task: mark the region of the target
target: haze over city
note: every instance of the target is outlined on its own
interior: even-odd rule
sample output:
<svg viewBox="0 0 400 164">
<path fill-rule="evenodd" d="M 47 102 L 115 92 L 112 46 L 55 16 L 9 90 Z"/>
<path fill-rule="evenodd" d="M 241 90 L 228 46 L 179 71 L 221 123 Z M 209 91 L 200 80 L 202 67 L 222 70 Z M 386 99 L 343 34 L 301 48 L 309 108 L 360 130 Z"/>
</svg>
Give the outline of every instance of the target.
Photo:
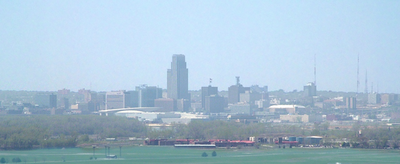
<svg viewBox="0 0 400 164">
<path fill-rule="evenodd" d="M 375 90 L 379 87 L 379 92 L 400 93 L 398 85 L 400 68 L 397 64 L 400 60 L 400 18 L 400 1 L 0 1 L 0 8 L 0 65 L 1 73 L 0 90 L 27 90 L 54 91 L 64 88 L 75 90 L 85 88 L 97 91 L 105 91 L 125 89 L 130 90 L 141 84 L 145 84 L 167 88 L 167 70 L 170 66 L 172 54 L 185 54 L 189 74 L 189 90 L 198 90 L 209 83 L 209 78 L 213 79 L 212 85 L 224 90 L 236 83 L 235 76 L 240 76 L 242 85 L 249 86 L 255 84 L 262 86 L 267 85 L 271 91 L 281 89 L 286 91 L 301 90 L 306 83 L 314 81 L 314 54 L 316 57 L 318 90 L 326 90 L 355 92 L 357 88 L 357 58 L 359 54 L 359 71 L 360 91 L 364 90 L 365 71 L 368 71 L 369 86 L 374 85 Z"/>
<path fill-rule="evenodd" d="M 103 0 L 56 0 L 10 1 L 0 0 L 0 124 L 0 163 L 109 163 L 116 164 L 139 163 L 216 163 L 305 163 L 398 163 L 400 159 L 400 65 L 400 1 L 354 0 L 349 1 L 327 0 L 248 0 L 183 0 L 121 0 L 117 1 Z"/>
</svg>

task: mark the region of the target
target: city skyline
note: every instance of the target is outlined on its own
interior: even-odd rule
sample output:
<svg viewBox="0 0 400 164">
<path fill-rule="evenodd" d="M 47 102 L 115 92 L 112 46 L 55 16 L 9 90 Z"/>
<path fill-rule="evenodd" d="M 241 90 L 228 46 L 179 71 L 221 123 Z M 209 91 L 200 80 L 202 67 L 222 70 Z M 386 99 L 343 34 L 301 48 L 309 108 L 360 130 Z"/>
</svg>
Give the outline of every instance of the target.
<svg viewBox="0 0 400 164">
<path fill-rule="evenodd" d="M 400 79 L 398 61 L 400 61 L 400 32 L 399 1 L 322 1 L 217 1 L 192 1 L 188 2 L 174 1 L 165 2 L 147 1 L 53 1 L 49 2 L 1 1 L 0 6 L 1 25 L 0 30 L 0 65 L 1 73 L 0 90 L 56 91 L 63 88 L 74 90 L 85 88 L 96 91 L 127 90 L 134 90 L 137 85 L 146 84 L 166 89 L 167 85 L 165 69 L 169 68 L 171 54 L 184 54 L 189 72 L 189 90 L 200 90 L 202 86 L 207 86 L 210 78 L 220 90 L 228 90 L 228 87 L 235 84 L 235 76 L 240 76 L 243 86 L 250 86 L 254 84 L 269 86 L 270 91 L 282 89 L 286 91 L 296 90 L 301 91 L 306 83 L 314 81 L 314 55 L 316 59 L 318 90 L 357 92 L 357 80 L 361 81 L 358 91 L 364 92 L 364 72 L 368 71 L 368 86 L 382 93 L 400 93 L 397 83 Z M 359 79 L 357 79 L 357 62 L 358 54 L 360 59 L 359 72 Z"/>
</svg>

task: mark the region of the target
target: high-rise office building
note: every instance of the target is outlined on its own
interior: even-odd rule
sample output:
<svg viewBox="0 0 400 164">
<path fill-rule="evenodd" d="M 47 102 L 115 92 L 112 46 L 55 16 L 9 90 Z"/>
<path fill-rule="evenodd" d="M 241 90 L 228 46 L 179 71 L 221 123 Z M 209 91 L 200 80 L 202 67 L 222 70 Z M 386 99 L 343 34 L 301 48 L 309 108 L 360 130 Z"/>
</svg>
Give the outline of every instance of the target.
<svg viewBox="0 0 400 164">
<path fill-rule="evenodd" d="M 177 99 L 176 102 L 177 107 L 177 111 L 186 112 L 188 112 L 191 105 L 190 101 L 187 99 Z"/>
<path fill-rule="evenodd" d="M 163 98 L 158 98 L 160 99 L 155 99 L 154 102 L 154 106 L 156 107 L 160 107 L 161 109 L 160 113 L 161 112 L 171 112 L 176 110 L 177 108 L 177 104 L 175 99 Z"/>
<path fill-rule="evenodd" d="M 50 103 L 49 101 L 50 105 L 49 103 L 51 109 L 52 108 L 57 108 L 57 95 L 51 94 L 49 97 L 50 101 L 49 99 Z"/>
<path fill-rule="evenodd" d="M 250 88 L 250 90 L 254 92 L 254 91 L 260 93 L 262 97 L 262 99 L 267 100 L 269 100 L 268 86 L 260 87 L 257 85 L 252 85 Z"/>
<path fill-rule="evenodd" d="M 219 113 L 224 111 L 224 97 L 223 97 L 216 95 L 205 96 L 205 108 L 204 108 L 207 112 L 212 113 Z"/>
<path fill-rule="evenodd" d="M 309 82 L 305 87 L 304 85 L 304 96 L 309 97 L 315 96 L 317 95 L 316 91 L 317 92 L 316 86 L 313 82 Z"/>
<path fill-rule="evenodd" d="M 217 95 L 218 95 L 218 87 L 206 86 L 208 87 L 202 87 L 201 90 L 201 100 L 202 108 L 205 109 L 205 100 L 206 102 L 205 98 L 206 96 Z"/>
<path fill-rule="evenodd" d="M 185 57 L 184 55 L 180 54 L 176 54 L 172 56 L 171 69 L 167 69 L 167 94 L 168 98 L 177 99 L 185 99 L 190 100 L 190 96 L 188 92 L 188 70 L 186 66 Z"/>
<path fill-rule="evenodd" d="M 106 100 L 105 108 L 108 109 L 112 109 L 125 108 L 128 103 L 127 101 L 128 97 L 126 93 L 127 92 L 120 90 L 122 91 L 117 91 L 107 92 L 105 96 L 105 102 Z"/>
<path fill-rule="evenodd" d="M 244 93 L 240 93 L 240 102 L 248 103 L 252 105 L 255 105 L 255 101 L 263 99 L 262 98 L 262 94 L 258 92 L 249 90 L 245 91 Z"/>
<path fill-rule="evenodd" d="M 61 104 L 60 102 L 61 105 L 59 105 L 65 109 L 70 109 L 70 106 L 69 99 L 65 97 L 64 96 L 61 100 Z"/>
<path fill-rule="evenodd" d="M 141 107 L 154 107 L 154 101 L 157 99 L 162 98 L 162 89 L 155 86 L 149 86 L 143 85 L 135 88 L 138 93 L 138 106 Z"/>
<path fill-rule="evenodd" d="M 369 94 L 368 95 L 368 104 L 379 104 L 381 102 L 380 97 L 381 99 L 380 94 L 376 93 L 371 93 Z"/>
<path fill-rule="evenodd" d="M 393 102 L 395 102 L 395 99 L 396 95 L 394 94 L 381 94 L 380 99 L 381 102 L 379 103 L 383 104 L 392 105 Z"/>
<path fill-rule="evenodd" d="M 91 90 L 87 90 L 84 88 L 82 89 L 81 89 L 77 92 L 80 94 L 84 96 L 84 98 L 83 102 L 86 103 L 90 102 L 92 99 L 96 99 L 96 97 L 95 93 L 90 91 Z"/>
<path fill-rule="evenodd" d="M 58 95 L 67 95 L 71 92 L 70 91 L 69 89 L 65 89 L 65 88 L 61 90 L 58 90 Z"/>
<path fill-rule="evenodd" d="M 139 107 L 139 91 L 137 90 L 133 91 L 127 91 L 127 92 L 129 95 L 129 100 L 127 106 L 128 107 Z"/>
<path fill-rule="evenodd" d="M 228 88 L 228 103 L 231 104 L 235 104 L 239 102 L 240 102 L 240 95 L 241 93 L 245 93 L 246 90 L 250 90 L 250 88 L 248 87 L 243 87 L 240 83 L 240 77 L 236 77 L 236 85 L 233 85 Z"/>
<path fill-rule="evenodd" d="M 346 108 L 349 109 L 356 109 L 356 98 L 354 97 L 346 97 L 345 100 L 346 104 Z"/>
<path fill-rule="evenodd" d="M 57 95 L 51 94 L 50 95 L 46 94 L 37 94 L 36 96 L 35 94 L 34 100 L 35 104 L 39 106 L 39 107 L 50 108 L 57 108 Z"/>
</svg>

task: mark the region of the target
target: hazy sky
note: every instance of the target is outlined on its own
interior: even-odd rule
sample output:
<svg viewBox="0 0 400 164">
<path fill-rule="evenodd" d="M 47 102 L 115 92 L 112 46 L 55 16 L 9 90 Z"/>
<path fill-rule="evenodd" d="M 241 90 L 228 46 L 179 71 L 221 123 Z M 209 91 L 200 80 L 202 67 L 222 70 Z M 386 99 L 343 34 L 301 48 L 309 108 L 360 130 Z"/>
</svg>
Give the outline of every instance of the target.
<svg viewBox="0 0 400 164">
<path fill-rule="evenodd" d="M 256 84 L 261 86 L 268 85 L 270 90 L 284 89 L 286 91 L 301 90 L 306 83 L 314 80 L 313 69 L 315 53 L 317 60 L 317 82 L 318 90 L 346 91 L 357 91 L 357 55 L 360 55 L 360 92 L 365 90 L 365 73 L 368 69 L 369 91 L 373 81 L 375 92 L 379 83 L 379 92 L 400 92 L 400 1 L 378 0 L 368 1 L 364 0 L 304 1 L 266 1 L 201 0 L 197 1 L 183 0 L 179 1 L 167 0 L 117 1 L 83 0 L 16 1 L 0 0 L 0 90 L 48 90 L 53 91 L 64 88 L 76 91 L 81 88 L 91 89 L 97 91 L 106 91 L 123 89 L 130 90 L 141 84 L 153 85 L 166 88 L 167 78 L 167 70 L 170 66 L 173 54 L 185 54 L 189 73 L 189 90 L 197 90 L 208 84 L 209 78 L 213 79 L 213 85 L 224 91 L 235 82 L 235 76 L 241 76 L 241 83 L 245 86 Z"/>
</svg>

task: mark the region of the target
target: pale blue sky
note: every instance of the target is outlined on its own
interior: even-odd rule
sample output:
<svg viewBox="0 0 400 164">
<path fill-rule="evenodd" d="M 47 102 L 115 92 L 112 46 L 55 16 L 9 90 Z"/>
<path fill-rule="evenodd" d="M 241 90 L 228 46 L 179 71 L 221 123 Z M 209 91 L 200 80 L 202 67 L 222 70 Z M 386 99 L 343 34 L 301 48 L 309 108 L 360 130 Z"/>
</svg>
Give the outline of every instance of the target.
<svg viewBox="0 0 400 164">
<path fill-rule="evenodd" d="M 368 70 L 369 86 L 379 84 L 379 91 L 400 93 L 400 1 L 364 1 L 348 0 L 322 1 L 265 1 L 202 0 L 198 1 L 149 0 L 137 1 L 82 1 L 64 0 L 32 1 L 0 0 L 0 90 L 48 90 L 53 91 L 64 88 L 75 90 L 82 88 L 89 88 L 96 91 L 104 91 L 124 89 L 129 90 L 140 84 L 156 85 L 166 89 L 166 76 L 173 54 L 185 54 L 189 73 L 189 89 L 193 90 L 208 85 L 208 79 L 212 77 L 214 86 L 218 86 L 220 90 L 226 90 L 230 85 L 235 84 L 235 76 L 240 76 L 243 85 L 248 86 L 255 84 L 269 86 L 270 90 L 284 89 L 285 91 L 302 90 L 303 85 L 313 80 L 313 57 L 317 55 L 317 84 L 319 90 L 348 91 L 356 91 L 357 71 L 357 54 L 360 54 L 360 91 L 364 91 L 365 71 Z"/>
</svg>

